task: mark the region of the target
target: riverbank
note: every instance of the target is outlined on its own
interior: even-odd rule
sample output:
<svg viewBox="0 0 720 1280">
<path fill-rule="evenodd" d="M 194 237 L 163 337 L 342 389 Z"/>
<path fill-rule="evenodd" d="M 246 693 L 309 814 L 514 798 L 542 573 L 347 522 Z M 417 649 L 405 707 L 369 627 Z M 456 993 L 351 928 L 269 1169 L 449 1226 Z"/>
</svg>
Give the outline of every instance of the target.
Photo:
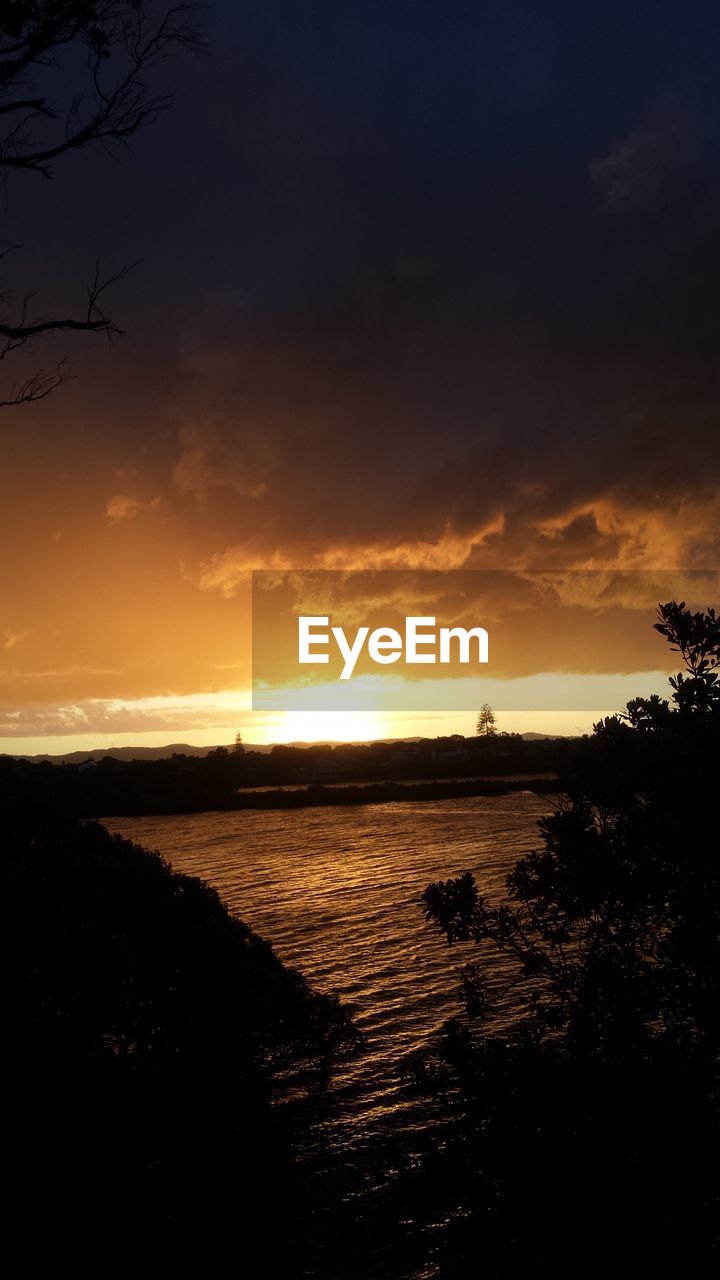
<svg viewBox="0 0 720 1280">
<path fill-rule="evenodd" d="M 198 805 L 196 798 L 179 795 L 161 810 L 146 808 L 139 797 L 132 805 L 114 811 L 117 816 L 135 817 L 157 815 L 178 815 L 213 811 L 228 812 L 247 810 L 291 810 L 314 807 L 374 805 L 386 803 L 427 801 L 473 797 L 499 797 L 529 792 L 541 795 L 557 793 L 560 786 L 557 776 L 540 776 L 517 777 L 511 780 L 490 779 L 436 780 L 419 783 L 381 782 L 347 785 L 311 784 L 305 787 L 270 788 L 262 790 L 241 790 L 221 804 Z"/>
</svg>

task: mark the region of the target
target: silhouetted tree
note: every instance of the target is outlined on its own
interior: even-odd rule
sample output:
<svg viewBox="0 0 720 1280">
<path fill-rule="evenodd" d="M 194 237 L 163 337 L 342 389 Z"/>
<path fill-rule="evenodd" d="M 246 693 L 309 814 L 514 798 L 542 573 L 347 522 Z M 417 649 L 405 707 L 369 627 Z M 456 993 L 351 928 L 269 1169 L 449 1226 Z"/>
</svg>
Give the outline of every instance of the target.
<svg viewBox="0 0 720 1280">
<path fill-rule="evenodd" d="M 450 943 L 473 942 L 478 958 L 464 971 L 465 1020 L 448 1026 L 438 1060 L 424 1076 L 446 1095 L 457 1120 L 457 1135 L 435 1185 L 454 1195 L 448 1276 L 575 1275 L 580 1257 L 584 1274 L 603 1275 L 615 1264 L 662 1276 L 714 1265 L 720 1245 L 720 1180 L 712 1154 L 720 1138 L 717 1103 L 720 1080 L 720 862 L 717 855 L 717 781 L 720 753 L 719 626 L 713 609 L 698 614 L 673 601 L 660 607 L 657 629 L 681 655 L 686 670 L 671 680 L 672 699 L 634 699 L 623 715 L 602 720 L 578 754 L 564 805 L 539 825 L 543 847 L 520 860 L 509 878 L 506 902 L 486 902 L 470 873 L 427 887 L 425 909 Z"/>
<path fill-rule="evenodd" d="M 51 179 L 55 164 L 77 151 L 97 145 L 116 149 L 173 104 L 170 94 L 153 92 L 151 84 L 156 67 L 174 48 L 197 49 L 200 43 L 192 20 L 193 4 L 179 3 L 171 6 L 152 0 L 10 0 L 0 6 L 0 171 L 5 179 L 19 171 Z M 30 313 L 32 290 L 27 290 L 12 314 L 7 293 L 3 298 L 7 311 L 0 316 L 0 362 L 51 333 L 74 331 L 102 332 L 109 336 L 121 332 L 102 308 L 109 288 L 126 276 L 129 266 L 104 275 L 98 262 L 87 287 L 85 306 L 75 314 L 48 316 Z M 64 360 L 51 369 L 42 369 L 15 383 L 0 403 L 1 407 L 42 399 L 66 379 Z"/>
<path fill-rule="evenodd" d="M 487 703 L 482 706 L 477 718 L 476 727 L 476 734 L 479 736 L 493 736 L 496 732 L 496 717 L 491 707 Z"/>
</svg>

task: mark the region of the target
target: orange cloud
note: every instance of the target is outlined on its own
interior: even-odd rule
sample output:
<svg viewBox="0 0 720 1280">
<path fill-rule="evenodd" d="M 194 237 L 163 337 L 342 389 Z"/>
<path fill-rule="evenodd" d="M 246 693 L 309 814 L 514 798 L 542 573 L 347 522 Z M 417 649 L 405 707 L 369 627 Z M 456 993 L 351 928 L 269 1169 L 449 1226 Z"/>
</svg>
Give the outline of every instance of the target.
<svg viewBox="0 0 720 1280">
<path fill-rule="evenodd" d="M 153 510 L 160 506 L 162 500 L 160 495 L 148 500 L 143 500 L 122 494 L 118 494 L 108 500 L 106 507 L 106 515 L 109 520 L 115 522 L 132 519 L 137 516 L 139 512 Z"/>
</svg>

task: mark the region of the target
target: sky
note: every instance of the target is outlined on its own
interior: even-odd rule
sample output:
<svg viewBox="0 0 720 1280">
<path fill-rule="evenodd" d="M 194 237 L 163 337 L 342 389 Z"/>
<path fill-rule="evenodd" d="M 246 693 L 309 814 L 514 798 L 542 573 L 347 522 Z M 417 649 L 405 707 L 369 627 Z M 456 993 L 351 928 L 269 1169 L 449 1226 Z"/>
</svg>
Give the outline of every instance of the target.
<svg viewBox="0 0 720 1280">
<path fill-rule="evenodd" d="M 347 719 L 335 725 L 250 712 L 249 577 L 251 569 L 473 569 L 607 572 L 620 588 L 581 603 L 594 617 L 592 657 L 565 674 L 607 676 L 597 707 L 508 710 L 500 728 L 576 732 L 624 703 L 632 674 L 638 689 L 661 686 L 672 660 L 652 632 L 653 591 L 628 589 L 629 575 L 682 569 L 705 570 L 713 593 L 720 517 L 717 417 L 720 398 L 720 16 L 712 3 L 484 3 L 436 2 L 234 3 L 210 0 L 203 17 L 208 52 L 165 62 L 158 75 L 175 90 L 175 109 L 136 138 L 125 154 L 78 153 L 57 166 L 52 181 L 19 173 L 4 192 L 2 241 L 23 247 L 1 263 L 8 306 L 31 289 L 43 313 L 80 307 L 95 264 L 143 261 L 112 294 L 112 313 L 126 334 L 111 345 L 91 334 L 46 347 L 42 360 L 68 355 L 73 379 L 40 404 L 0 411 L 0 751 L 41 751 L 137 742 L 268 740 L 472 730 L 475 712 Z M 546 634 L 559 625 L 556 598 L 548 604 Z M 520 676 L 521 660 L 504 665 L 499 679 Z M 648 649 L 634 640 L 646 624 Z"/>
</svg>

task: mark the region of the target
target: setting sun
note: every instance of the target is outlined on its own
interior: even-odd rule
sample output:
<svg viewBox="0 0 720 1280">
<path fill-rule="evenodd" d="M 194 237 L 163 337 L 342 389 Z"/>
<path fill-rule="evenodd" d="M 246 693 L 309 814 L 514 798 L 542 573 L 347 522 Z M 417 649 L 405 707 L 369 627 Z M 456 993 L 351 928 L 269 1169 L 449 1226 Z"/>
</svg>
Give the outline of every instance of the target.
<svg viewBox="0 0 720 1280">
<path fill-rule="evenodd" d="M 360 742 L 390 736 L 392 731 L 380 713 L 361 711 L 342 712 L 326 711 L 290 711 L 283 714 L 266 732 L 272 736 L 268 740 L 279 742 Z"/>
</svg>

